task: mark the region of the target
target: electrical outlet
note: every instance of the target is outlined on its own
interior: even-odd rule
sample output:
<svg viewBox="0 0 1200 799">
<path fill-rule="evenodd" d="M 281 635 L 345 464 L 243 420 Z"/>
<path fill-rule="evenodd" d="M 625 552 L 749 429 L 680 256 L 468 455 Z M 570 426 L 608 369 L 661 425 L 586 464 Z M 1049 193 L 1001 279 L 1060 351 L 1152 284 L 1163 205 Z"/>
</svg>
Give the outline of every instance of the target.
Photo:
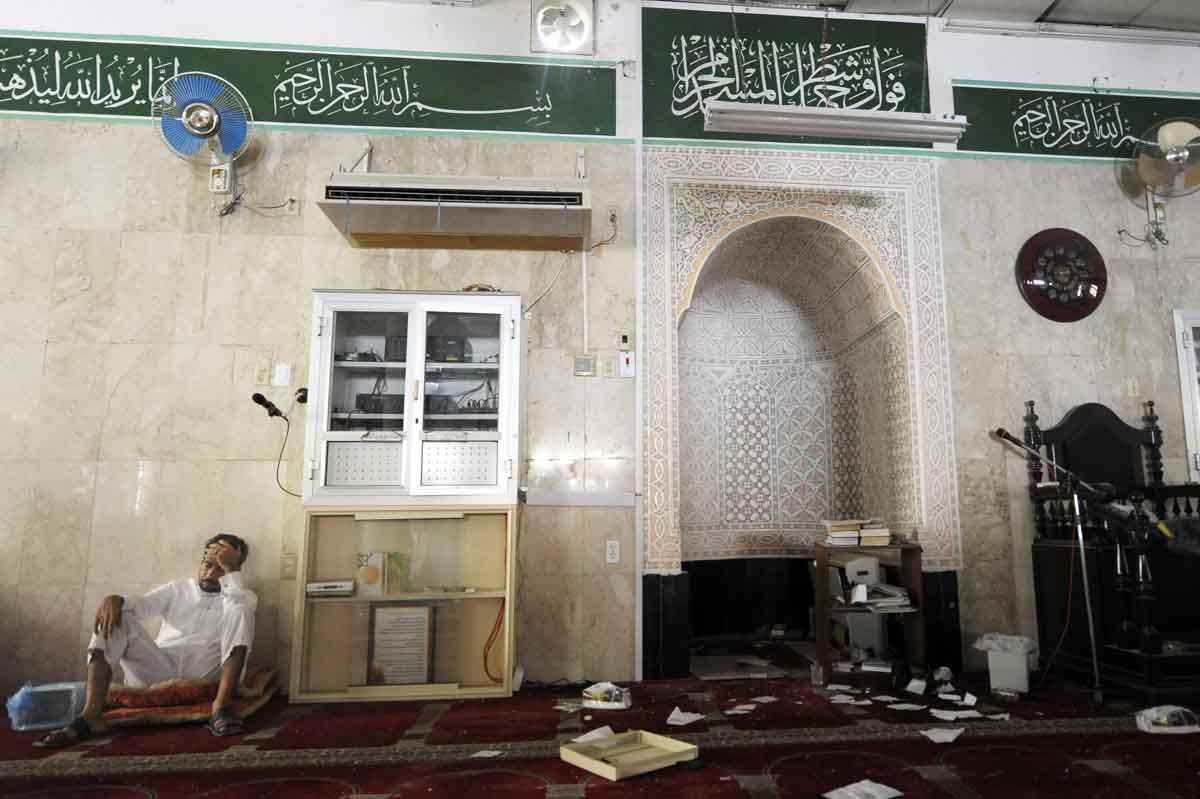
<svg viewBox="0 0 1200 799">
<path fill-rule="evenodd" d="M 634 353 L 629 351 L 624 351 L 619 354 L 619 362 L 620 376 L 623 378 L 633 378 L 636 374 L 636 368 L 635 364 Z"/>
<path fill-rule="evenodd" d="M 608 540 L 606 543 L 606 563 L 611 564 L 616 564 L 620 562 L 620 545 L 618 540 Z"/>
<path fill-rule="evenodd" d="M 618 333 L 617 349 L 620 351 L 629 351 L 632 349 L 631 338 L 629 334 L 625 333 Z"/>
</svg>

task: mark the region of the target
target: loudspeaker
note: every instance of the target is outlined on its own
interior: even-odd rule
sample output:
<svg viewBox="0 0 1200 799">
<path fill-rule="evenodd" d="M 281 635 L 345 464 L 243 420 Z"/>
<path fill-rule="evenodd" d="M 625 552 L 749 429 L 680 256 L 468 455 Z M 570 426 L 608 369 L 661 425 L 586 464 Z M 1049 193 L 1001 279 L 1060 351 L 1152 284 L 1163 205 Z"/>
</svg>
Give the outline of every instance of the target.
<svg viewBox="0 0 1200 799">
<path fill-rule="evenodd" d="M 926 653 L 926 662 L 931 669 L 946 666 L 957 675 L 963 671 L 962 638 L 960 623 L 956 571 L 926 572 L 922 575 L 923 588 Z"/>
<path fill-rule="evenodd" d="M 648 574 L 643 576 L 643 680 L 687 677 L 690 673 L 689 581 L 687 572 L 675 575 Z"/>
</svg>

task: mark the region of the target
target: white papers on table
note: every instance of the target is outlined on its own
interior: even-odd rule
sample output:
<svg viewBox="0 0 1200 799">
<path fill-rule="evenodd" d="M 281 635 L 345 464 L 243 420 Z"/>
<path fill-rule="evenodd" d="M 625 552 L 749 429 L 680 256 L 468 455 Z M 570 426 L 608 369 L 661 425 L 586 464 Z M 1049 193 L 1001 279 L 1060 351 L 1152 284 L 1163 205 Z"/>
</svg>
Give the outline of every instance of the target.
<svg viewBox="0 0 1200 799">
<path fill-rule="evenodd" d="M 926 683 L 924 680 L 916 679 L 911 679 L 905 689 L 907 692 L 919 695 L 924 695 L 926 688 Z"/>
<path fill-rule="evenodd" d="M 954 741 L 964 730 L 964 728 L 934 728 L 932 729 L 922 730 L 921 733 L 933 742 L 942 743 L 946 743 Z"/>
<path fill-rule="evenodd" d="M 902 792 L 888 786 L 868 780 L 863 780 L 858 782 L 835 789 L 822 794 L 823 799 L 895 799 L 902 796 Z"/>
<path fill-rule="evenodd" d="M 888 706 L 890 709 L 897 710 L 913 711 L 924 710 L 926 706 L 908 703 L 900 703 L 898 704 L 893 704 Z"/>
<path fill-rule="evenodd" d="M 572 740 L 577 743 L 585 743 L 605 738 L 614 735 L 614 732 L 610 725 L 605 725 L 577 737 Z"/>
<path fill-rule="evenodd" d="M 503 755 L 503 752 L 498 750 L 480 750 L 471 755 L 471 758 L 494 758 Z"/>
<path fill-rule="evenodd" d="M 700 720 L 704 718 L 704 714 L 699 713 L 682 711 L 676 706 L 667 719 L 667 724 L 671 726 L 684 726 Z"/>
</svg>

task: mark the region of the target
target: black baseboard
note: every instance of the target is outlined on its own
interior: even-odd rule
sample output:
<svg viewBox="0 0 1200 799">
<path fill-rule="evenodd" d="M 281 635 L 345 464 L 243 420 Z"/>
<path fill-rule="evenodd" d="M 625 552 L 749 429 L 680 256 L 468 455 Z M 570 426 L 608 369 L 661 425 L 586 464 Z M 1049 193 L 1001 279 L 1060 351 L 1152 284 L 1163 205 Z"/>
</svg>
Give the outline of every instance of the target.
<svg viewBox="0 0 1200 799">
<path fill-rule="evenodd" d="M 689 581 L 686 572 L 675 575 L 648 574 L 643 576 L 643 652 L 642 677 L 648 680 L 686 677 L 690 674 L 689 657 L 690 629 L 689 624 Z"/>
</svg>

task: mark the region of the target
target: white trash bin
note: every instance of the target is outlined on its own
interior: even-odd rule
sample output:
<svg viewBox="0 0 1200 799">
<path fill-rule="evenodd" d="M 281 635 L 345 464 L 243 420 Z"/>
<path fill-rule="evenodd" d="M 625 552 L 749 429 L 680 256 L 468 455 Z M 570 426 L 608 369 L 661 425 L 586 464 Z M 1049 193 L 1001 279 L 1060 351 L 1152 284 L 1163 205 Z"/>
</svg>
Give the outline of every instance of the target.
<svg viewBox="0 0 1200 799">
<path fill-rule="evenodd" d="M 994 633 L 990 633 L 977 639 L 973 646 L 978 650 L 987 652 L 988 656 L 990 687 L 992 691 L 1005 691 L 1023 693 L 1029 692 L 1029 657 L 1037 651 L 1036 643 L 1027 637 Z"/>
</svg>

